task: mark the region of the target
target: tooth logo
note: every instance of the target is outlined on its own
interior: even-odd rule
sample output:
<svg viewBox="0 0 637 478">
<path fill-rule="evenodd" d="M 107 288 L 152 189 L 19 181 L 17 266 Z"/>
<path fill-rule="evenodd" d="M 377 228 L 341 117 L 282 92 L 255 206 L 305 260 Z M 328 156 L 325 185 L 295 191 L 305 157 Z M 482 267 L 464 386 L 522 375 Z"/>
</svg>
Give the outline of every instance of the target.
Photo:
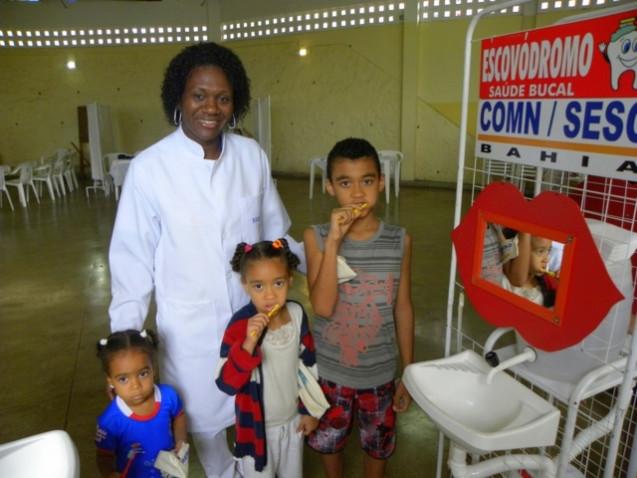
<svg viewBox="0 0 637 478">
<path fill-rule="evenodd" d="M 636 17 L 620 20 L 619 29 L 612 34 L 610 43 L 603 42 L 599 44 L 599 48 L 602 53 L 610 64 L 611 72 L 611 86 L 613 90 L 619 90 L 619 77 L 627 71 L 634 71 L 633 84 L 633 89 L 637 90 L 637 30 Z"/>
</svg>

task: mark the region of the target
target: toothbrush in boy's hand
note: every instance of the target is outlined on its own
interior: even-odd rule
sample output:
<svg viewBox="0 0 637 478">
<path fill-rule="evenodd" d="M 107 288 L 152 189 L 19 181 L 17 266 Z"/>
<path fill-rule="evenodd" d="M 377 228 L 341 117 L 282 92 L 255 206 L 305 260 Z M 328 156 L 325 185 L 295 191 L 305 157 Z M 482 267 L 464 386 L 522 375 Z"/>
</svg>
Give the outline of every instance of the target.
<svg viewBox="0 0 637 478">
<path fill-rule="evenodd" d="M 367 208 L 370 205 L 366 202 L 352 208 L 353 212 L 354 219 L 355 219 L 361 216 L 363 210 Z"/>
<path fill-rule="evenodd" d="M 557 276 L 557 272 L 551 271 L 547 269 L 542 271 L 544 272 L 543 273 L 551 277 L 555 277 Z"/>
<path fill-rule="evenodd" d="M 370 205 L 367 203 L 363 203 L 359 205 L 351 207 L 353 219 L 356 219 L 361 216 L 363 210 L 367 208 Z M 345 218 L 339 218 L 339 224 L 343 224 L 345 222 Z"/>
</svg>

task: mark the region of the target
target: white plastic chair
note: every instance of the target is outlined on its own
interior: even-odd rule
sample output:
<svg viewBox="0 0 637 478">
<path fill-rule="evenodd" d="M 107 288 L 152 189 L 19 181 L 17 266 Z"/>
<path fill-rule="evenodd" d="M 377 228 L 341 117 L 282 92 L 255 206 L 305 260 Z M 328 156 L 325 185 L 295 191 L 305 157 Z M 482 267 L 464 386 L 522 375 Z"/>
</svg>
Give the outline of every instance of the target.
<svg viewBox="0 0 637 478">
<path fill-rule="evenodd" d="M 44 163 L 38 166 L 33 169 L 33 182 L 40 182 L 39 194 L 42 195 L 41 187 L 42 183 L 46 184 L 52 201 L 55 201 L 55 191 L 53 183 L 52 172 L 52 164 L 44 162 Z"/>
<path fill-rule="evenodd" d="M 60 197 L 66 195 L 66 190 L 64 177 L 65 165 L 64 159 L 56 156 L 52 163 L 52 177 L 56 188 Z"/>
<path fill-rule="evenodd" d="M 390 199 L 391 179 L 392 173 L 394 177 L 394 194 L 397 199 L 399 195 L 400 181 L 401 163 L 404 158 L 403 152 L 392 150 L 380 150 L 378 153 L 383 172 L 385 179 L 385 189 L 386 203 L 389 203 Z"/>
<path fill-rule="evenodd" d="M 0 445 L 0 476 L 4 477 L 19 478 L 45 477 L 50 478 L 80 478 L 79 458 L 77 450 L 69 435 L 63 430 L 55 430 L 6 443 Z"/>
<path fill-rule="evenodd" d="M 310 173 L 309 199 L 313 199 L 313 193 L 315 174 L 315 168 L 319 168 L 321 172 L 322 192 L 325 193 L 325 189 L 327 169 L 327 159 L 324 155 L 323 157 L 317 157 L 313 158 L 309 161 Z"/>
<path fill-rule="evenodd" d="M 56 150 L 57 158 L 62 160 L 63 166 L 62 175 L 66 182 L 66 188 L 71 192 L 79 188 L 79 185 L 75 171 L 73 163 L 74 158 L 77 156 L 77 153 L 69 149 L 62 149 L 64 148 Z"/>
<path fill-rule="evenodd" d="M 119 198 L 119 191 L 123 185 L 126 173 L 131 161 L 126 159 L 115 159 L 110 163 L 109 173 L 112 179 L 116 202 Z"/>
<path fill-rule="evenodd" d="M 80 156 L 75 152 L 71 152 L 66 158 L 67 163 L 66 174 L 68 174 L 75 188 L 75 189 L 79 189 L 79 184 L 74 164 L 74 160 Z"/>
<path fill-rule="evenodd" d="M 30 186 L 39 205 L 39 198 L 33 180 L 33 166 L 29 163 L 24 163 L 15 168 L 17 169 L 11 173 L 19 173 L 19 177 L 15 179 L 6 180 L 6 185 L 16 187 L 18 191 L 19 199 L 22 206 L 26 208 L 29 201 L 29 191 L 28 187 Z"/>
<path fill-rule="evenodd" d="M 6 194 L 9 204 L 12 210 L 13 211 L 14 211 L 14 207 L 12 203 L 11 197 L 8 191 L 5 181 L 5 171 L 9 171 L 9 168 L 4 166 L 0 166 L 0 207 L 2 207 L 2 191 Z"/>
</svg>

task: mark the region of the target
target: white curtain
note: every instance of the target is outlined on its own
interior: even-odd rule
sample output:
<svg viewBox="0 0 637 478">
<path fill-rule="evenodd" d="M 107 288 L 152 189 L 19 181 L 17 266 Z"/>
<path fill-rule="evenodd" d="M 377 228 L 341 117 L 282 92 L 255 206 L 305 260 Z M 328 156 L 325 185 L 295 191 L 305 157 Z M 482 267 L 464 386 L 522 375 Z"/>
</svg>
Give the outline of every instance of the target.
<svg viewBox="0 0 637 478">
<path fill-rule="evenodd" d="M 94 181 L 104 181 L 105 177 L 105 170 L 103 162 L 104 153 L 114 151 L 113 138 L 113 130 L 109 106 L 95 103 L 91 103 L 86 106 L 87 110 L 89 141 L 89 146 L 91 169 L 91 176 Z"/>
</svg>

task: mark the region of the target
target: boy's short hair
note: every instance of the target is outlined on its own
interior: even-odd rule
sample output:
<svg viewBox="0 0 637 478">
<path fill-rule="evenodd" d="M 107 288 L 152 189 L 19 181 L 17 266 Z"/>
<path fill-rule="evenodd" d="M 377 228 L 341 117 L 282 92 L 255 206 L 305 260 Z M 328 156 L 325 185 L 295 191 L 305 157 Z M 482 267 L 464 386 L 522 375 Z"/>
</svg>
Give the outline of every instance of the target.
<svg viewBox="0 0 637 478">
<path fill-rule="evenodd" d="M 354 160 L 364 157 L 371 157 L 374 161 L 379 177 L 381 174 L 381 168 L 378 154 L 374 146 L 365 139 L 357 138 L 346 138 L 336 143 L 328 154 L 326 171 L 327 177 L 330 181 L 332 178 L 332 171 L 334 163 L 337 158 L 342 158 Z"/>
</svg>

